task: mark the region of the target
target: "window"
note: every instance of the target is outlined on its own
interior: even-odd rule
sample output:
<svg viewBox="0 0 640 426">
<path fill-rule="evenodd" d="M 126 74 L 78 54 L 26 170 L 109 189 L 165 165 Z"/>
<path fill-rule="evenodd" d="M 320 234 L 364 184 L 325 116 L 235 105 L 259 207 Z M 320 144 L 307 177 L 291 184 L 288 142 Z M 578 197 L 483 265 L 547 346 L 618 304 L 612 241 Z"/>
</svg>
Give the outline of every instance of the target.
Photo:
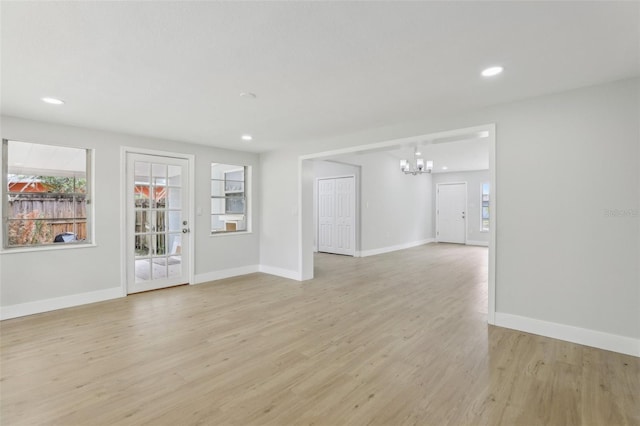
<svg viewBox="0 0 640 426">
<path fill-rule="evenodd" d="M 490 183 L 483 183 L 481 191 L 481 224 L 481 232 L 488 232 L 490 223 L 490 209 L 489 205 L 490 195 Z"/>
<path fill-rule="evenodd" d="M 88 205 L 90 201 L 90 167 L 91 151 L 87 149 L 72 148 L 7 140 L 3 140 L 3 223 L 3 247 L 8 248 L 87 243 L 91 243 L 90 221 Z"/>
<path fill-rule="evenodd" d="M 212 234 L 243 231 L 247 231 L 249 222 L 248 217 L 247 194 L 248 190 L 247 183 L 247 178 L 249 167 L 236 165 L 213 163 L 211 167 L 211 230 Z"/>
</svg>

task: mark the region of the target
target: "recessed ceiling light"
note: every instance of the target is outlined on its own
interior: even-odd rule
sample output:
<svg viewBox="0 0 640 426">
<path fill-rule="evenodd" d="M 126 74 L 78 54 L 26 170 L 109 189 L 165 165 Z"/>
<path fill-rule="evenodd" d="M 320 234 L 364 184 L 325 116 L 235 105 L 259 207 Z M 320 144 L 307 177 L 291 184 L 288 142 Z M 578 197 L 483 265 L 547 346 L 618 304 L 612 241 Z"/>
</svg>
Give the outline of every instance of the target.
<svg viewBox="0 0 640 426">
<path fill-rule="evenodd" d="M 487 77 L 495 76 L 503 72 L 503 67 L 499 66 L 495 66 L 484 69 L 482 72 L 482 76 Z"/>
<path fill-rule="evenodd" d="M 449 168 L 446 166 L 442 166 L 442 168 L 441 166 L 442 170 L 446 170 Z"/>
<path fill-rule="evenodd" d="M 240 97 L 251 99 L 253 99 L 257 98 L 257 95 L 255 93 L 249 92 L 242 92 L 241 94 L 240 92 Z"/>
<path fill-rule="evenodd" d="M 421 156 L 422 155 L 420 151 L 415 151 L 415 155 L 417 156 Z"/>
<path fill-rule="evenodd" d="M 253 139 L 251 135 L 247 134 L 245 134 L 241 136 L 241 139 L 245 141 L 251 141 Z"/>
<path fill-rule="evenodd" d="M 61 100 L 56 98 L 48 97 L 44 97 L 40 99 L 43 101 L 43 102 L 55 105 L 60 105 L 64 104 L 64 101 Z"/>
</svg>

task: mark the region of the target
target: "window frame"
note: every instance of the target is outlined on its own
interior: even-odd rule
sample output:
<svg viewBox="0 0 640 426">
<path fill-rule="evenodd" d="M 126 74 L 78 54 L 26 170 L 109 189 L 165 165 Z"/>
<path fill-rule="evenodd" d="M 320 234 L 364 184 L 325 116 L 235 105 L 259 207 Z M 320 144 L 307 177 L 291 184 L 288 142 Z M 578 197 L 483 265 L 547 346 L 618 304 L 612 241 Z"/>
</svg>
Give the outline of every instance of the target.
<svg viewBox="0 0 640 426">
<path fill-rule="evenodd" d="M 210 162 L 210 200 L 225 200 L 225 213 L 214 213 L 211 201 L 209 204 L 210 211 L 209 218 L 209 236 L 223 236 L 244 234 L 248 234 L 252 233 L 252 207 L 251 202 L 252 190 L 251 186 L 252 166 L 247 164 L 246 165 L 217 162 Z M 221 230 L 217 231 L 212 229 L 211 222 L 213 216 L 228 215 L 240 214 L 244 214 L 245 229 L 235 230 Z M 227 192 L 226 175 L 230 173 L 236 173 L 242 170 L 244 174 L 243 187 L 243 191 L 233 191 Z M 232 212 L 227 211 L 227 198 L 241 198 L 244 202 L 244 213 Z M 211 175 L 211 168 L 217 164 L 235 167 L 222 172 L 225 178 L 221 179 L 214 179 Z M 213 181 L 222 182 L 222 188 L 224 195 L 216 196 L 213 195 Z M 242 196 L 227 196 L 231 193 L 238 194 L 242 194 Z"/>
<path fill-rule="evenodd" d="M 2 202 L 0 206 L 0 210 L 2 221 L 2 226 L 0 226 L 0 254 L 16 253 L 79 248 L 96 247 L 94 220 L 95 215 L 94 176 L 93 172 L 95 164 L 94 149 L 90 148 L 39 142 L 29 142 L 21 140 L 3 138 L 1 150 L 2 154 L 0 167 L 2 175 L 1 180 L 2 189 L 0 193 L 2 197 Z M 9 142 L 18 142 L 57 147 L 76 149 L 85 151 L 86 160 L 85 173 L 85 193 L 81 194 L 85 197 L 86 227 L 86 239 L 78 241 L 59 243 L 52 242 L 50 243 L 23 245 L 16 245 L 10 246 L 8 241 L 9 233 L 9 206 L 8 171 L 9 164 L 8 146 Z"/>
<path fill-rule="evenodd" d="M 480 184 L 480 233 L 489 233 L 491 228 L 491 208 L 490 210 L 491 202 L 491 186 L 490 182 L 484 182 Z M 486 228 L 484 225 L 485 219 L 483 213 L 484 207 L 488 207 L 488 215 L 487 220 L 488 224 Z M 487 185 L 488 189 L 487 195 L 488 199 L 487 201 L 487 206 L 484 206 L 484 186 Z"/>
</svg>

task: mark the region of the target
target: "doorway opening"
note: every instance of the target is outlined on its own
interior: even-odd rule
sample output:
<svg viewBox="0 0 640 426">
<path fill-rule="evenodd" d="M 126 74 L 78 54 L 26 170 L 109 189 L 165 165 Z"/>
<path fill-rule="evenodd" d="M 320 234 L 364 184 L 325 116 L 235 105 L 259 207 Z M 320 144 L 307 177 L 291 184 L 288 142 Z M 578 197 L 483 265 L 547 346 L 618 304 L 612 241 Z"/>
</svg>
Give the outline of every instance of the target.
<svg viewBox="0 0 640 426">
<path fill-rule="evenodd" d="M 301 156 L 299 160 L 299 239 L 299 273 L 302 280 L 313 279 L 313 274 L 316 227 L 314 223 L 314 181 L 313 163 L 322 160 L 336 161 L 361 166 L 359 225 L 359 244 L 356 256 L 364 256 L 402 249 L 436 241 L 437 216 L 435 188 L 427 190 L 432 193 L 433 199 L 425 201 L 421 195 L 417 197 L 406 191 L 403 185 L 413 186 L 412 194 L 422 194 L 421 188 L 431 188 L 437 183 L 447 184 L 452 183 L 435 177 L 454 172 L 478 171 L 484 169 L 481 179 L 488 181 L 477 185 L 475 181 L 466 183 L 467 193 L 471 194 L 478 187 L 478 201 L 474 207 L 478 217 L 478 229 L 474 229 L 476 217 L 470 218 L 466 198 L 464 210 L 459 209 L 460 220 L 464 220 L 466 232 L 462 234 L 459 228 L 454 242 L 488 246 L 487 303 L 487 317 L 490 324 L 495 323 L 496 218 L 496 141 L 494 124 L 478 126 L 428 134 Z M 407 176 L 401 173 L 400 162 L 421 149 L 440 156 L 433 167 L 433 179 L 421 175 Z M 484 146 L 485 165 L 481 167 L 465 168 L 465 166 L 452 167 L 443 151 L 480 146 Z M 423 221 L 425 229 L 419 229 L 420 234 L 407 243 L 398 243 L 393 239 L 402 233 L 405 225 L 393 209 L 411 212 L 428 211 L 429 216 Z M 491 188 L 491 197 L 487 199 L 486 205 L 480 196 L 485 183 Z M 491 226 L 486 227 L 481 210 L 491 211 Z M 385 204 L 384 196 L 374 198 L 384 190 L 393 195 Z M 461 157 L 465 161 L 471 161 L 477 153 L 472 152 Z M 391 208 L 386 210 L 380 207 L 386 205 Z M 404 179 L 401 184 L 398 176 Z"/>
</svg>

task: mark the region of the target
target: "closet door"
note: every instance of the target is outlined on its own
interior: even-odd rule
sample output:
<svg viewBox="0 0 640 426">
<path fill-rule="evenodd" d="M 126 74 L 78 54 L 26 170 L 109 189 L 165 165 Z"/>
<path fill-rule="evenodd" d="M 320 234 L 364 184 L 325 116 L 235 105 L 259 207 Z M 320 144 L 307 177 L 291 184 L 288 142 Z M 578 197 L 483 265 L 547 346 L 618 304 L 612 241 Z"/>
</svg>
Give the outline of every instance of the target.
<svg viewBox="0 0 640 426">
<path fill-rule="evenodd" d="M 355 233 L 355 195 L 354 178 L 349 177 L 347 178 L 339 178 L 335 180 L 335 202 L 334 249 L 333 253 L 348 255 L 355 255 L 354 245 Z"/>
<path fill-rule="evenodd" d="M 318 183 L 318 250 L 322 252 L 355 256 L 355 179 L 351 177 L 340 178 L 320 179 Z"/>
<path fill-rule="evenodd" d="M 333 253 L 334 247 L 335 207 L 335 179 L 322 179 L 318 181 L 318 251 L 325 252 Z"/>
</svg>

